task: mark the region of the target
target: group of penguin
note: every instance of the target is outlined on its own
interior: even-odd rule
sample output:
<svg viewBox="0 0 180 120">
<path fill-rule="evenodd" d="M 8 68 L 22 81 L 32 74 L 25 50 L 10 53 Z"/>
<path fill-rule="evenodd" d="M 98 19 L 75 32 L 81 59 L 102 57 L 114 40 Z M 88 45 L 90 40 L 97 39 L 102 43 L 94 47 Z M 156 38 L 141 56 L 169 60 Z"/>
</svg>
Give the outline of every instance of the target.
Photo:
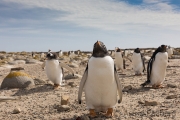
<svg viewBox="0 0 180 120">
<path fill-rule="evenodd" d="M 122 88 L 121 84 L 117 70 L 121 69 L 123 72 L 123 63 L 124 61 L 121 50 L 118 47 L 115 52 L 115 63 L 111 56 L 110 56 L 108 51 L 106 47 L 102 41 L 98 41 L 94 43 L 93 49 L 92 56 L 90 57 L 80 83 L 79 87 L 78 96 L 78 101 L 80 105 L 81 103 L 82 92 L 85 92 L 85 99 L 87 107 L 89 111 L 89 116 L 93 118 L 97 116 L 97 112 L 101 112 L 107 117 L 113 117 L 113 109 L 117 103 L 121 103 L 122 99 Z M 166 51 L 166 45 L 162 45 L 156 49 L 156 50 L 153 54 L 148 63 L 147 70 L 147 80 L 141 86 L 151 85 L 155 88 L 163 87 L 162 84 L 165 78 L 166 73 L 166 69 L 168 61 L 168 55 Z M 43 69 L 44 67 L 48 78 L 50 80 L 54 83 L 54 87 L 55 89 L 62 85 L 63 79 L 63 68 L 65 68 L 71 72 L 74 76 L 74 71 L 70 67 L 63 63 L 58 61 L 56 53 L 49 51 L 47 54 L 45 63 L 43 65 Z M 145 71 L 145 66 L 143 58 L 139 48 L 136 48 L 132 56 L 133 69 L 135 74 L 139 75 Z M 119 97 L 117 98 L 117 93 Z"/>
</svg>

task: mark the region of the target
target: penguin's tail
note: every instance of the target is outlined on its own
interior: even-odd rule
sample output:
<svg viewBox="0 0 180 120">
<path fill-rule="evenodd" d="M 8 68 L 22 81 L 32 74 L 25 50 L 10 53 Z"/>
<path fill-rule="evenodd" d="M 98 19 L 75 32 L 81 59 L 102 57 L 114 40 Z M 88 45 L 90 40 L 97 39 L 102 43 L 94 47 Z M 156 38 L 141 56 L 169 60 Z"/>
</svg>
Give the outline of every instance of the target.
<svg viewBox="0 0 180 120">
<path fill-rule="evenodd" d="M 150 80 L 148 80 L 146 81 L 140 85 L 143 87 L 144 87 L 150 83 Z"/>
</svg>

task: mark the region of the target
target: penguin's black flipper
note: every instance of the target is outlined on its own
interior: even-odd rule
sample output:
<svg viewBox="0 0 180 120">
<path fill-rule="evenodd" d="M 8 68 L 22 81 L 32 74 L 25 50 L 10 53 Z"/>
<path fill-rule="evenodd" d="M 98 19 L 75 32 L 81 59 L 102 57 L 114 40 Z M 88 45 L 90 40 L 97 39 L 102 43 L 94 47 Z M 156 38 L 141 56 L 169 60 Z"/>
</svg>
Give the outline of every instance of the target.
<svg viewBox="0 0 180 120">
<path fill-rule="evenodd" d="M 78 97 L 78 101 L 80 105 L 81 103 L 81 98 L 84 86 L 86 82 L 88 74 L 88 64 L 87 66 L 84 73 L 79 86 Z"/>
<path fill-rule="evenodd" d="M 143 72 L 147 71 L 146 70 L 145 66 L 145 62 L 142 54 L 140 52 L 142 62 L 143 64 Z"/>
<path fill-rule="evenodd" d="M 62 78 L 63 80 L 65 76 L 64 75 L 64 69 L 61 67 L 63 77 Z"/>
<path fill-rule="evenodd" d="M 117 87 L 117 89 L 119 97 L 118 103 L 121 103 L 122 99 L 122 88 L 119 78 L 115 65 L 114 66 L 114 76 L 116 81 Z"/>
<path fill-rule="evenodd" d="M 147 70 L 147 81 L 146 81 L 142 84 L 140 85 L 143 87 L 149 84 L 150 82 L 151 71 L 152 69 L 153 59 L 151 58 L 148 63 Z"/>
<path fill-rule="evenodd" d="M 125 59 L 123 59 L 123 68 L 126 69 Z"/>
<path fill-rule="evenodd" d="M 143 87 L 144 87 L 150 83 L 150 80 L 148 80 L 146 81 L 140 85 Z"/>
</svg>

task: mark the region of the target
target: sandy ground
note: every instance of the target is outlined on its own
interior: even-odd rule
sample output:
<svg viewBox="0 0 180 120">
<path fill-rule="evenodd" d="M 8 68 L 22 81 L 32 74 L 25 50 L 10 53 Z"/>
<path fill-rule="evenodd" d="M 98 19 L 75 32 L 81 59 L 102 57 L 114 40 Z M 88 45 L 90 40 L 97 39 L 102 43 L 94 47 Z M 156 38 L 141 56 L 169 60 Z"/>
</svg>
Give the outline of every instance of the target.
<svg viewBox="0 0 180 120">
<path fill-rule="evenodd" d="M 16 65 L 13 67 L 19 66 L 24 67 L 26 73 L 30 74 L 34 78 L 44 81 L 44 83 L 35 85 L 37 86 L 24 89 L 0 89 L 0 96 L 9 96 L 18 97 L 18 100 L 8 101 L 4 102 L 0 101 L 0 120 L 63 120 L 61 119 L 68 120 L 84 119 L 89 120 L 88 111 L 86 108 L 84 93 L 82 99 L 82 105 L 78 104 L 77 99 L 78 88 L 81 78 L 67 80 L 67 84 L 70 82 L 74 82 L 74 86 L 67 85 L 60 88 L 56 90 L 54 90 L 44 71 L 41 67 L 42 62 L 35 64 L 24 64 Z M 120 79 L 123 87 L 130 85 L 132 86 L 132 89 L 123 92 L 123 98 L 122 103 L 118 104 L 117 105 L 114 110 L 114 116 L 111 118 L 106 118 L 100 113 L 98 118 L 93 118 L 97 120 L 109 119 L 132 120 L 180 120 L 180 88 L 179 84 L 180 80 L 180 59 L 170 59 L 167 69 L 167 74 L 164 83 L 165 88 L 161 89 L 153 89 L 150 87 L 143 88 L 139 85 L 146 80 L 146 73 L 141 76 L 135 76 L 131 68 L 131 63 L 127 61 L 126 65 L 127 69 L 125 70 L 124 74 L 119 74 Z M 67 111 L 62 112 L 58 111 L 57 106 L 61 106 L 61 96 L 66 95 L 70 96 L 68 106 L 71 108 Z M 9 72 L 11 72 L 9 68 L 0 67 L 0 83 Z M 76 73 L 82 76 L 86 65 L 81 65 L 77 68 L 73 68 Z M 146 101 L 154 101 L 158 103 L 158 105 L 152 106 L 147 106 L 143 103 Z M 17 114 L 11 114 L 15 108 L 20 108 L 21 112 Z M 171 95 L 174 95 L 175 97 L 171 99 L 166 98 Z M 167 84 L 172 84 L 176 87 L 168 87 Z M 69 74 L 66 70 L 65 75 Z"/>
</svg>

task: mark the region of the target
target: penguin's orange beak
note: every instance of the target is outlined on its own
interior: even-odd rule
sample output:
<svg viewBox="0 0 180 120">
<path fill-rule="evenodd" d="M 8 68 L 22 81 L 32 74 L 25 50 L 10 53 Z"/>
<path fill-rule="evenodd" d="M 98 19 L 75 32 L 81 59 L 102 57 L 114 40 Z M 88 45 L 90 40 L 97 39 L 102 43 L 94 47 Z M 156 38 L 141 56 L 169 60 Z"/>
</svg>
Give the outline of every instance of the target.
<svg viewBox="0 0 180 120">
<path fill-rule="evenodd" d="M 96 43 L 96 46 L 101 46 L 100 42 L 98 40 Z"/>
</svg>

